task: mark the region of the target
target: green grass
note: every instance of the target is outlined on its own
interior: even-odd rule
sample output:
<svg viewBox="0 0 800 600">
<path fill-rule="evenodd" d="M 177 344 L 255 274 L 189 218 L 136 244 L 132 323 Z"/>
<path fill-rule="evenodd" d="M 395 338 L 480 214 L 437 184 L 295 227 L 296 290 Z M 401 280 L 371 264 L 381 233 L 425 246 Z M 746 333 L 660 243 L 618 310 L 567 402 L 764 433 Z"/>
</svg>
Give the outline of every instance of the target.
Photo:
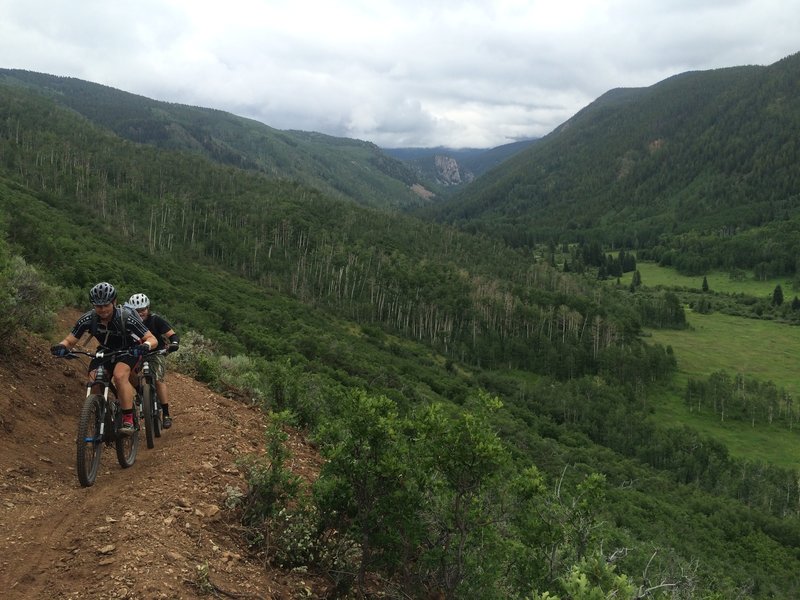
<svg viewBox="0 0 800 600">
<path fill-rule="evenodd" d="M 673 347 L 678 363 L 678 370 L 671 389 L 654 399 L 656 406 L 656 416 L 662 423 L 685 424 L 725 444 L 733 456 L 761 461 L 787 468 L 798 468 L 800 464 L 800 429 L 790 431 L 784 427 L 759 425 L 755 427 L 741 421 L 722 422 L 715 418 L 690 412 L 684 404 L 683 395 L 688 378 L 706 377 L 715 371 L 725 371 L 732 375 L 739 373 L 746 378 L 774 382 L 779 388 L 783 388 L 795 399 L 800 399 L 800 328 L 772 321 L 745 318 L 716 313 L 704 315 L 687 310 L 688 330 L 651 330 L 652 341 Z M 776 286 L 781 285 L 785 298 L 789 299 L 796 294 L 792 280 L 784 277 L 760 281 L 750 276 L 742 280 L 732 280 L 726 272 L 713 272 L 706 275 L 710 292 L 733 294 L 739 293 L 760 298 L 770 298 Z M 674 269 L 647 262 L 637 262 L 644 287 L 658 286 L 701 289 L 703 277 L 688 277 L 680 274 Z M 629 285 L 632 275 L 628 273 L 620 281 L 625 285 Z"/>
<path fill-rule="evenodd" d="M 654 330 L 650 332 L 653 340 L 664 345 L 672 346 L 676 354 L 680 371 L 691 376 L 704 376 L 718 370 L 725 370 L 732 374 L 739 373 L 747 377 L 774 381 L 779 387 L 785 387 L 794 398 L 800 398 L 800 372 L 797 367 L 800 356 L 800 329 L 773 321 L 743 318 L 717 313 L 705 315 L 687 311 L 688 330 Z"/>
<path fill-rule="evenodd" d="M 686 424 L 703 432 L 726 444 L 732 455 L 762 460 L 780 466 L 796 468 L 800 465 L 800 429 L 791 432 L 784 428 L 761 426 L 753 428 L 747 423 L 731 421 L 724 422 L 691 413 L 684 405 L 682 396 L 688 377 L 704 377 L 720 369 L 731 374 L 740 373 L 745 377 L 774 382 L 779 388 L 783 387 L 794 398 L 800 398 L 800 372 L 797 367 L 800 356 L 800 329 L 770 321 L 749 319 L 716 313 L 703 315 L 687 311 L 690 330 L 651 330 L 652 341 L 673 347 L 678 363 L 678 372 L 673 383 L 673 389 L 656 399 L 656 415 L 663 422 Z"/>
<path fill-rule="evenodd" d="M 772 278 L 763 281 L 755 279 L 752 274 L 748 274 L 747 278 L 740 280 L 732 280 L 727 272 L 715 271 L 706 275 L 710 292 L 733 294 L 740 293 L 760 298 L 771 298 L 776 286 L 780 285 L 786 299 L 790 300 L 798 291 L 793 288 L 793 279 L 785 277 Z M 644 286 L 651 287 L 661 286 L 668 287 L 693 288 L 698 290 L 702 288 L 703 276 L 687 276 L 679 274 L 675 269 L 668 267 L 662 267 L 653 262 L 638 261 L 637 266 Z M 630 285 L 632 273 L 627 273 L 619 280 L 623 285 Z"/>
</svg>

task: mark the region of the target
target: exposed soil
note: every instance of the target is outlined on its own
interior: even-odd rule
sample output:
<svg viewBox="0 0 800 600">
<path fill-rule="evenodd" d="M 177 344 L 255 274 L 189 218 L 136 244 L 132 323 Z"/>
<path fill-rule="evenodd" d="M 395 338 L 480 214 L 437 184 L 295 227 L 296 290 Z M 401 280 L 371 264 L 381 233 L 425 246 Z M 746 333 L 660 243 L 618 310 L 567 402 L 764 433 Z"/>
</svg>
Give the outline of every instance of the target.
<svg viewBox="0 0 800 600">
<path fill-rule="evenodd" d="M 82 489 L 75 474 L 77 418 L 85 395 L 85 365 L 78 361 L 59 360 L 49 355 L 49 343 L 32 337 L 18 340 L 0 363 L 0 596 L 6 599 L 69 598 L 315 598 L 325 597 L 329 584 L 323 577 L 274 569 L 249 552 L 243 540 L 237 512 L 225 505 L 233 490 L 246 491 L 245 480 L 236 458 L 263 450 L 265 419 L 260 409 L 217 394 L 192 379 L 174 372 L 167 372 L 174 426 L 155 440 L 155 448 L 147 450 L 143 431 L 135 464 L 129 470 L 120 468 L 113 448 L 105 448 L 96 484 Z M 297 432 L 290 432 L 291 468 L 309 480 L 318 472 L 320 458 Z M 69 331 L 78 313 L 62 314 L 59 333 Z"/>
</svg>

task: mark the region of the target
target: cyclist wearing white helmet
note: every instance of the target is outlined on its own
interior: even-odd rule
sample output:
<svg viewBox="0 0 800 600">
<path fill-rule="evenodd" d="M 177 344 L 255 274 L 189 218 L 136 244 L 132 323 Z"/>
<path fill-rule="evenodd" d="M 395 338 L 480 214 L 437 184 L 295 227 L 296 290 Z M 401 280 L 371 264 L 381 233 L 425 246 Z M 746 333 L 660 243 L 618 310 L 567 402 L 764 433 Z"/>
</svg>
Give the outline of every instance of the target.
<svg viewBox="0 0 800 600">
<path fill-rule="evenodd" d="M 115 287 L 107 282 L 100 282 L 90 289 L 89 296 L 93 309 L 82 315 L 77 321 L 71 332 L 59 343 L 51 347 L 51 353 L 60 357 L 66 356 L 84 334 L 88 332 L 97 340 L 99 347 L 108 350 L 116 350 L 131 349 L 133 355 L 122 355 L 114 358 L 112 362 L 112 376 L 122 410 L 122 424 L 119 432 L 125 435 L 130 435 L 134 432 L 133 411 L 134 389 L 129 380 L 131 371 L 142 356 L 157 346 L 158 342 L 134 311 L 116 305 L 117 293 Z M 94 358 L 89 365 L 89 372 L 93 374 L 103 359 Z"/>
<path fill-rule="evenodd" d="M 136 293 L 131 296 L 126 304 L 137 312 L 147 328 L 151 331 L 158 341 L 158 349 L 166 348 L 169 353 L 176 351 L 179 347 L 179 337 L 170 324 L 162 316 L 150 311 L 150 300 L 144 293 Z M 163 429 L 170 429 L 172 422 L 169 411 L 169 401 L 167 387 L 165 383 L 166 367 L 165 355 L 160 354 L 146 357 L 154 376 L 157 396 L 163 411 Z"/>
</svg>

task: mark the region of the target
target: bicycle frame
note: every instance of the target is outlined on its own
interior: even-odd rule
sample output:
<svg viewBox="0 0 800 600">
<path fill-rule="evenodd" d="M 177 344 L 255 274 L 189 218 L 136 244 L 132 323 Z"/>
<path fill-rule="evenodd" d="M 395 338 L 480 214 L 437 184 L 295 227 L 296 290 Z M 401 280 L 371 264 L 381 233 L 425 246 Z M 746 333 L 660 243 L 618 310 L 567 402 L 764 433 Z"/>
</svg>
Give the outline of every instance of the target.
<svg viewBox="0 0 800 600">
<path fill-rule="evenodd" d="M 144 426 L 147 447 L 150 449 L 154 447 L 154 438 L 161 437 L 161 409 L 157 393 L 155 376 L 151 369 L 149 357 L 166 354 L 166 349 L 157 349 L 146 354 L 141 366 L 136 374 L 138 378 L 136 389 L 136 404 L 140 414 L 140 421 Z"/>
<path fill-rule="evenodd" d="M 87 391 L 78 425 L 76 470 L 80 484 L 85 487 L 93 485 L 99 470 L 103 446 L 116 446 L 117 459 L 121 467 L 128 468 L 134 464 L 138 448 L 139 439 L 138 435 L 139 429 L 138 416 L 134 410 L 134 432 L 127 436 L 117 434 L 122 417 L 116 390 L 107 361 L 101 360 L 94 372 L 94 376 L 87 381 L 86 387 Z M 127 349 L 115 351 L 98 351 L 94 353 L 73 350 L 64 358 L 77 358 L 80 354 L 96 359 L 111 359 L 115 356 L 131 353 Z M 114 393 L 114 398 L 109 397 L 109 389 Z"/>
<path fill-rule="evenodd" d="M 116 398 L 116 390 L 113 383 L 110 379 L 110 374 L 106 364 L 100 364 L 96 369 L 94 379 L 87 382 L 86 398 L 88 399 L 93 393 L 93 388 L 99 385 L 104 386 L 101 395 L 103 399 L 101 407 L 99 439 L 83 439 L 85 443 L 92 442 L 98 443 L 103 440 L 108 446 L 116 439 L 116 420 L 117 416 L 116 405 L 114 402 L 109 402 L 109 389 L 113 392 Z M 106 426 L 110 426 L 111 430 L 107 431 Z"/>
</svg>

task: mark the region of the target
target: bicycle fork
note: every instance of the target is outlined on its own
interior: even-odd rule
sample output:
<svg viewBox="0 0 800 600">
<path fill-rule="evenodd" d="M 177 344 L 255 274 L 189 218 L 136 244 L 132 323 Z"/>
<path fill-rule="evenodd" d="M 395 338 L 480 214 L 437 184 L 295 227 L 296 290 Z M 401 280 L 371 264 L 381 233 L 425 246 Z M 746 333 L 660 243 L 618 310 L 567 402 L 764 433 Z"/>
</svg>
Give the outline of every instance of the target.
<svg viewBox="0 0 800 600">
<path fill-rule="evenodd" d="M 151 396 L 152 408 L 154 416 L 160 411 L 160 403 L 158 397 L 156 388 L 154 384 L 150 369 L 150 364 L 145 361 L 142 367 L 140 382 L 140 386 L 143 387 L 146 385 L 151 387 Z M 140 401 L 143 402 L 143 400 L 140 396 Z"/>
<path fill-rule="evenodd" d="M 108 397 L 110 385 L 107 371 L 104 365 L 99 365 L 97 369 L 94 381 L 87 382 L 86 398 L 90 397 L 94 386 L 99 384 L 103 385 L 102 398 L 103 398 L 97 416 L 97 436 L 93 439 L 85 439 L 84 442 L 88 442 L 99 443 L 103 441 L 110 443 L 113 438 L 106 436 L 107 426 L 114 432 L 113 422 L 117 417 L 114 403 L 109 403 Z M 110 415 L 108 414 L 110 408 Z"/>
</svg>

